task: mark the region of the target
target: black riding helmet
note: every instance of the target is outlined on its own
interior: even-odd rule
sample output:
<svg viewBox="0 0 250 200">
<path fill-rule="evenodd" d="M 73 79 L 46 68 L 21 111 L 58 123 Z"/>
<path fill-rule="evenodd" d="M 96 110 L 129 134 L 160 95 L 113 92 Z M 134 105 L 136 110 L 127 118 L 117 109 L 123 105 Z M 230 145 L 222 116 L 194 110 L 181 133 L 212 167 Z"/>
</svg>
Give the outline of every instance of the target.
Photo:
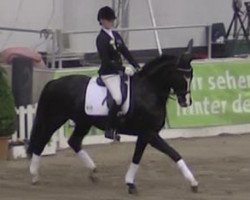
<svg viewBox="0 0 250 200">
<path fill-rule="evenodd" d="M 115 13 L 113 9 L 107 6 L 100 8 L 98 12 L 97 20 L 100 22 L 101 19 L 111 20 L 115 20 L 116 18 Z"/>
</svg>

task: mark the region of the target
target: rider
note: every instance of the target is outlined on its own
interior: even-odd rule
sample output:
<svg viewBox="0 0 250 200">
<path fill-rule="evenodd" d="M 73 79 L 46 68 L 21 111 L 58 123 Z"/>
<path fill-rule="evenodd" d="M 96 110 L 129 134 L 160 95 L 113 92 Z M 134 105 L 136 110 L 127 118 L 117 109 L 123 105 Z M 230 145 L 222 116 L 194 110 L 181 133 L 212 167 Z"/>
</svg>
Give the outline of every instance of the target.
<svg viewBox="0 0 250 200">
<path fill-rule="evenodd" d="M 141 68 L 131 55 L 122 38 L 118 32 L 112 30 L 114 24 L 114 20 L 116 19 L 115 13 L 113 9 L 107 6 L 101 8 L 98 12 L 97 20 L 101 26 L 101 30 L 96 40 L 96 44 L 97 48 L 101 61 L 101 66 L 98 72 L 99 75 L 113 97 L 113 102 L 109 110 L 107 125 L 105 133 L 105 137 L 112 139 L 114 139 L 115 135 L 115 125 L 117 114 L 121 108 L 122 99 L 121 88 L 120 90 L 121 79 L 119 74 L 124 72 L 125 69 L 122 65 L 122 60 L 121 55 L 123 55 L 127 60 L 135 69 Z"/>
</svg>

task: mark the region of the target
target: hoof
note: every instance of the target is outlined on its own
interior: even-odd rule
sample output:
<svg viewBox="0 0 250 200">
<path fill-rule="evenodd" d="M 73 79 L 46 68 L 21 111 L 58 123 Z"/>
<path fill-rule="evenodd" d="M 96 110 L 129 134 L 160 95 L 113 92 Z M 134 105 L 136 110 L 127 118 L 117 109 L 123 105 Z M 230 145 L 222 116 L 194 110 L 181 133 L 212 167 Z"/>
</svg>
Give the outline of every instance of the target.
<svg viewBox="0 0 250 200">
<path fill-rule="evenodd" d="M 120 135 L 115 135 L 114 138 L 111 139 L 113 140 L 111 144 L 115 144 L 120 143 L 121 137 Z"/>
<path fill-rule="evenodd" d="M 114 140 L 118 142 L 120 142 L 121 138 L 121 136 L 117 134 L 116 136 L 115 134 L 115 139 Z"/>
<path fill-rule="evenodd" d="M 134 194 L 134 195 L 138 194 L 137 188 L 136 188 L 135 184 L 128 183 L 127 186 L 128 184 L 128 193 L 130 194 Z"/>
<path fill-rule="evenodd" d="M 198 193 L 198 185 L 194 186 L 191 186 L 191 191 L 194 193 Z"/>
<path fill-rule="evenodd" d="M 38 184 L 40 180 L 39 175 L 32 175 L 32 185 L 34 185 Z"/>
<path fill-rule="evenodd" d="M 97 176 L 97 171 L 98 170 L 95 169 L 91 170 L 89 174 L 89 178 L 93 183 L 97 183 L 99 180 Z"/>
<path fill-rule="evenodd" d="M 196 180 L 192 182 L 191 185 L 191 191 L 195 193 L 198 193 L 198 182 Z"/>
</svg>

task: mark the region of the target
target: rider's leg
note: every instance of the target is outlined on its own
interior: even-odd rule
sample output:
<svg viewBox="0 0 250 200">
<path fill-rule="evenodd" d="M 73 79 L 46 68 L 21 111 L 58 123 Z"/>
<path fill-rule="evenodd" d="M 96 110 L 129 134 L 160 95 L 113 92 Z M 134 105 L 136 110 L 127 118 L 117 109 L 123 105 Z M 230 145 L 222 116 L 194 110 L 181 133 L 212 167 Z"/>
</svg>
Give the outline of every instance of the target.
<svg viewBox="0 0 250 200">
<path fill-rule="evenodd" d="M 112 96 L 115 101 L 117 105 L 121 105 L 122 101 L 122 96 L 120 87 L 121 83 L 121 79 L 119 74 L 113 74 L 109 75 L 105 75 L 101 76 L 102 79 Z"/>
<path fill-rule="evenodd" d="M 114 101 L 113 102 L 109 110 L 108 120 L 107 123 L 107 127 L 105 133 L 105 137 L 112 139 L 114 139 L 115 135 L 115 128 L 117 120 L 117 114 L 120 110 L 121 105 L 122 101 L 122 96 L 120 87 L 121 81 L 120 76 L 117 74 L 113 74 L 111 75 L 107 75 L 101 76 L 102 79 L 112 96 Z"/>
</svg>

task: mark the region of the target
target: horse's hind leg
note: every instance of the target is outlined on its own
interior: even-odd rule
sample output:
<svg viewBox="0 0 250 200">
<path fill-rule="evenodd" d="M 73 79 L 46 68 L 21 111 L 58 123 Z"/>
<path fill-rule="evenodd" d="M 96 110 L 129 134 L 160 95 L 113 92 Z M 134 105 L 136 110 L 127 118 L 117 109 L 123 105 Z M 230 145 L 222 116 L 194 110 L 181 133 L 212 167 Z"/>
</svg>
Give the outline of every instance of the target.
<svg viewBox="0 0 250 200">
<path fill-rule="evenodd" d="M 188 180 L 191 186 L 191 188 L 193 192 L 197 192 L 198 190 L 198 183 L 194 177 L 192 173 L 179 153 L 165 142 L 159 135 L 156 135 L 150 142 L 150 143 L 153 147 L 166 154 L 174 161 L 176 162 L 177 166 L 186 180 Z"/>
<path fill-rule="evenodd" d="M 95 174 L 96 170 L 96 166 L 94 162 L 87 152 L 83 149 L 82 148 L 82 141 L 86 134 L 88 133 L 91 126 L 92 125 L 90 125 L 86 123 L 82 122 L 80 123 L 76 123 L 75 129 L 74 130 L 70 138 L 69 137 L 68 143 L 72 149 L 73 149 L 84 165 L 90 171 L 90 175 L 89 176 L 92 181 L 96 181 L 97 180 Z"/>
<path fill-rule="evenodd" d="M 37 118 L 34 123 L 30 140 L 30 143 L 28 148 L 28 152 L 32 157 L 30 165 L 30 172 L 32 176 L 32 183 L 34 184 L 38 182 L 39 180 L 39 170 L 40 166 L 41 156 L 40 156 L 44 148 L 49 141 L 54 132 L 62 125 L 65 123 L 66 119 L 62 116 L 55 117 L 49 116 L 45 119 Z"/>
</svg>

